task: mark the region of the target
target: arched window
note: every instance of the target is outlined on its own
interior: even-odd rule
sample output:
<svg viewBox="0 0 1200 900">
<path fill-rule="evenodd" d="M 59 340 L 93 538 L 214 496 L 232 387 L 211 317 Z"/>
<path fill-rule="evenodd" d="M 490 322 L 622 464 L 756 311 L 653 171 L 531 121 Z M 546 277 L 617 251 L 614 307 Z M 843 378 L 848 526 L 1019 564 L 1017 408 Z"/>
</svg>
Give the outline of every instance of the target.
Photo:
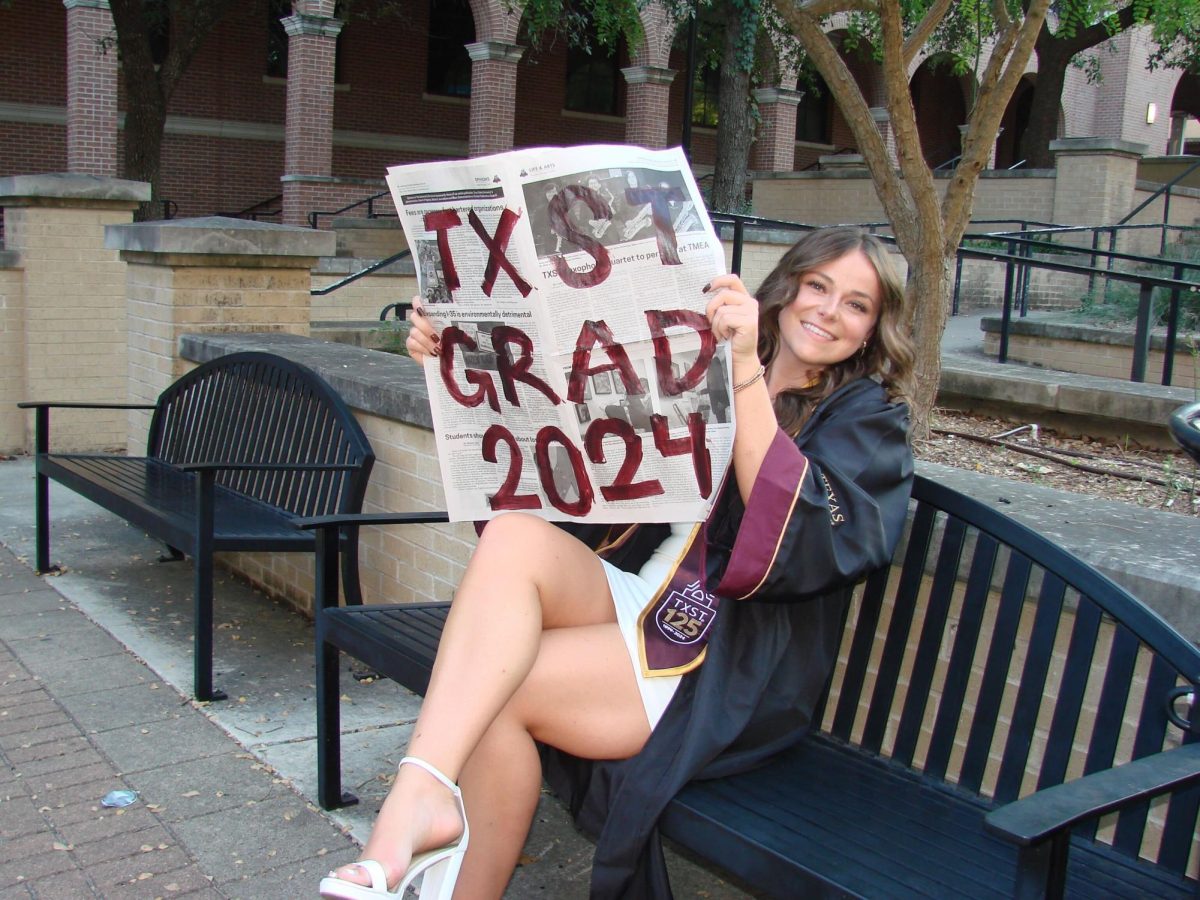
<svg viewBox="0 0 1200 900">
<path fill-rule="evenodd" d="M 427 69 L 426 92 L 431 94 L 469 98 L 471 94 L 471 61 L 465 46 L 475 40 L 475 28 L 472 14 L 467 0 L 430 0 L 429 35 L 427 45 Z"/>
<path fill-rule="evenodd" d="M 811 143 L 827 144 L 831 142 L 831 109 L 829 89 L 818 73 L 812 72 L 800 81 L 799 89 L 805 93 L 797 109 L 796 130 L 796 140 Z"/>
</svg>

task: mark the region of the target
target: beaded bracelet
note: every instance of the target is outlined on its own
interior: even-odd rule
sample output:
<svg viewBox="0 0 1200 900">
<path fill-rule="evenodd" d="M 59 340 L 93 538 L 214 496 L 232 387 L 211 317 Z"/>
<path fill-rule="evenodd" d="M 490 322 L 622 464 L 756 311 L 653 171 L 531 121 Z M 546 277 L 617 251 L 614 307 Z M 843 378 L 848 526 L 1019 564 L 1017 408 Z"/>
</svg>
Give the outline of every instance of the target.
<svg viewBox="0 0 1200 900">
<path fill-rule="evenodd" d="M 749 378 L 739 383 L 733 385 L 733 393 L 735 394 L 752 385 L 764 377 L 765 371 L 765 365 L 760 364 L 759 368 L 755 374 Z"/>
</svg>

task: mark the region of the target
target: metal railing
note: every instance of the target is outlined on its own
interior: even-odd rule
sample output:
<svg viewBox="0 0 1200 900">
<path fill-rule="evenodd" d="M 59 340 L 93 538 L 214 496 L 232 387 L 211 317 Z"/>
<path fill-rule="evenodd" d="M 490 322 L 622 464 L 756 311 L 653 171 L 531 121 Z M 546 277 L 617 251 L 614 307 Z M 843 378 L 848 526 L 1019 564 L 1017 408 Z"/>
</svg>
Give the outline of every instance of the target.
<svg viewBox="0 0 1200 900">
<path fill-rule="evenodd" d="M 1163 214 L 1161 226 L 1163 230 L 1160 240 L 1160 253 L 1165 253 L 1167 232 L 1169 227 L 1170 203 L 1173 188 L 1181 181 L 1200 169 L 1200 159 L 1170 181 L 1164 184 L 1118 222 L 1116 226 L 1123 226 L 1130 222 L 1135 216 L 1161 196 L 1164 197 Z"/>
<path fill-rule="evenodd" d="M 241 210 L 234 212 L 218 212 L 213 215 L 235 218 L 249 219 L 255 221 L 271 218 L 276 218 L 282 216 L 282 194 L 278 194 L 252 204 Z M 275 208 L 263 209 L 274 205 L 278 204 Z"/>
<path fill-rule="evenodd" d="M 1028 312 L 1029 274 L 1035 268 L 1087 276 L 1091 285 L 1097 277 L 1138 285 L 1139 290 L 1130 381 L 1145 382 L 1151 339 L 1152 294 L 1157 287 L 1172 291 L 1167 314 L 1167 335 L 1161 384 L 1171 385 L 1182 294 L 1200 294 L 1200 283 L 1183 280 L 1184 273 L 1200 273 L 1200 264 L 1104 250 L 1094 247 L 1072 247 L 1020 235 L 1042 235 L 1104 230 L 1113 226 L 1095 228 L 1053 226 L 1045 223 L 1014 220 L 979 220 L 969 223 L 974 226 L 1018 223 L 1020 232 L 987 232 L 965 236 L 957 252 L 958 259 L 951 313 L 957 315 L 963 262 L 967 259 L 988 261 L 1005 265 L 1002 323 L 998 361 L 1007 363 L 1009 339 L 1014 308 L 1023 316 Z M 823 226 L 731 213 L 710 213 L 714 225 L 732 227 L 731 271 L 740 273 L 747 228 L 808 232 Z M 411 255 L 407 248 L 310 294 L 322 297 Z M 1172 267 L 1174 277 L 1169 278 L 1134 272 L 1097 268 L 1096 259 Z M 1092 266 L 1032 256 L 1036 249 L 1090 256 Z M 859 226 L 894 246 L 895 237 L 885 232 L 890 223 L 867 223 Z M 379 315 L 383 322 L 392 311 L 399 320 L 412 303 L 401 301 L 386 305 Z M 972 240 L 1004 241 L 1005 252 L 967 246 Z"/>
<path fill-rule="evenodd" d="M 407 248 L 389 257 L 380 260 L 333 283 L 323 288 L 309 290 L 311 296 L 325 296 L 360 279 L 376 272 L 411 255 L 411 251 Z M 411 304 L 390 304 L 379 317 L 382 322 L 385 318 L 387 310 L 393 307 L 397 307 L 397 318 L 400 318 L 400 306 L 411 306 Z"/>
<path fill-rule="evenodd" d="M 1200 294 L 1200 283 L 1183 280 L 1184 272 L 1200 272 L 1200 264 L 1083 247 L 1077 248 L 1017 236 L 1010 232 L 990 232 L 965 236 L 957 252 L 958 259 L 951 313 L 957 314 L 963 260 L 968 259 L 983 260 L 1005 264 L 1005 286 L 998 362 L 1006 363 L 1013 310 L 1019 303 L 1021 316 L 1027 312 L 1029 273 L 1035 268 L 1085 275 L 1091 284 L 1096 277 L 1136 284 L 1139 290 L 1130 381 L 1145 382 L 1151 338 L 1152 293 L 1158 287 L 1172 291 L 1167 314 L 1166 350 L 1162 373 L 1162 384 L 1171 385 L 1182 293 Z M 1136 272 L 1126 272 L 1032 257 L 1033 248 L 1038 247 L 1152 265 L 1173 267 L 1174 278 L 1167 278 Z M 710 216 L 715 225 L 733 225 L 731 271 L 740 272 L 746 228 L 762 228 L 801 231 L 813 230 L 820 226 L 725 213 L 715 213 Z M 1019 224 L 1025 233 L 1031 233 L 1029 226 L 1036 226 L 1036 233 L 1089 231 L 1084 227 L 1064 227 L 1017 220 L 976 220 L 969 224 L 977 226 L 1002 222 Z M 971 240 L 1005 240 L 1007 253 L 966 246 Z M 880 230 L 891 227 L 887 222 L 860 225 L 888 243 L 894 244 L 896 239 Z"/>
<path fill-rule="evenodd" d="M 376 202 L 386 197 L 390 199 L 390 192 L 385 190 L 371 196 L 347 205 L 339 209 L 331 211 L 313 211 L 309 213 L 307 219 L 310 227 L 315 229 L 319 227 L 319 218 L 338 216 L 366 205 L 366 218 L 398 218 L 394 208 L 380 212 L 375 209 Z"/>
</svg>

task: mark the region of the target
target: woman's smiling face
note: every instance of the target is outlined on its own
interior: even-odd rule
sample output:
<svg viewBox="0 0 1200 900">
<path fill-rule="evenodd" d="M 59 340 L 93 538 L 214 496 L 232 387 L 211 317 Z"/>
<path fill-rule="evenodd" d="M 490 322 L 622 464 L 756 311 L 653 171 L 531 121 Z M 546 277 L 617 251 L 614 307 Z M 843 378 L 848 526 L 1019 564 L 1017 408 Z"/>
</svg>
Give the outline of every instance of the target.
<svg viewBox="0 0 1200 900">
<path fill-rule="evenodd" d="M 779 314 L 780 349 L 772 363 L 770 380 L 774 393 L 781 389 L 800 386 L 810 381 L 826 368 L 847 359 L 862 349 L 874 332 L 881 306 L 882 288 L 876 271 L 864 251 L 856 249 L 831 261 L 821 264 L 802 274 L 796 296 Z"/>
</svg>

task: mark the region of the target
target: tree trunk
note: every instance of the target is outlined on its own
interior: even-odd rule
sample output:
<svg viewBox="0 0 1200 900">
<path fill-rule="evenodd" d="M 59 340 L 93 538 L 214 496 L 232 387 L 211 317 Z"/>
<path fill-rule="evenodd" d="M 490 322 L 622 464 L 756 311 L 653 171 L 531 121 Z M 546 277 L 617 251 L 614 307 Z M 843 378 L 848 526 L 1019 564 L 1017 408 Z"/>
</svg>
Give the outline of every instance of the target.
<svg viewBox="0 0 1200 900">
<path fill-rule="evenodd" d="M 928 242 L 922 242 L 917 254 L 909 256 L 909 272 L 906 289 L 906 298 L 913 315 L 914 336 L 916 347 L 913 393 L 911 399 L 913 439 L 927 440 L 941 372 L 941 339 L 951 305 L 955 257 L 944 255 Z"/>
<path fill-rule="evenodd" d="M 135 217 L 139 220 L 161 218 L 161 213 L 156 202 L 161 198 L 160 184 L 161 152 L 165 128 L 166 110 L 156 80 L 152 79 L 143 87 L 132 91 L 130 82 L 134 79 L 127 79 L 126 95 L 129 99 L 125 122 L 125 146 L 123 174 L 125 178 L 151 183 L 153 200 L 139 209 Z"/>
<path fill-rule="evenodd" d="M 749 158 L 754 132 L 754 121 L 749 97 L 750 81 L 749 62 L 752 58 L 753 45 L 742 47 L 742 34 L 754 34 L 757 29 L 757 13 L 748 5 L 729 3 L 725 18 L 718 104 L 718 134 L 713 186 L 710 204 L 714 211 L 737 213 L 745 210 L 745 190 Z"/>
<path fill-rule="evenodd" d="M 1070 62 L 1070 56 L 1065 56 L 1054 47 L 1050 40 L 1044 48 L 1039 39 L 1038 56 L 1038 73 L 1031 103 L 1029 121 L 1021 141 L 1018 156 L 1025 160 L 1028 168 L 1053 168 L 1055 163 L 1048 144 L 1057 138 L 1060 107 L 1066 72 Z"/>
</svg>

